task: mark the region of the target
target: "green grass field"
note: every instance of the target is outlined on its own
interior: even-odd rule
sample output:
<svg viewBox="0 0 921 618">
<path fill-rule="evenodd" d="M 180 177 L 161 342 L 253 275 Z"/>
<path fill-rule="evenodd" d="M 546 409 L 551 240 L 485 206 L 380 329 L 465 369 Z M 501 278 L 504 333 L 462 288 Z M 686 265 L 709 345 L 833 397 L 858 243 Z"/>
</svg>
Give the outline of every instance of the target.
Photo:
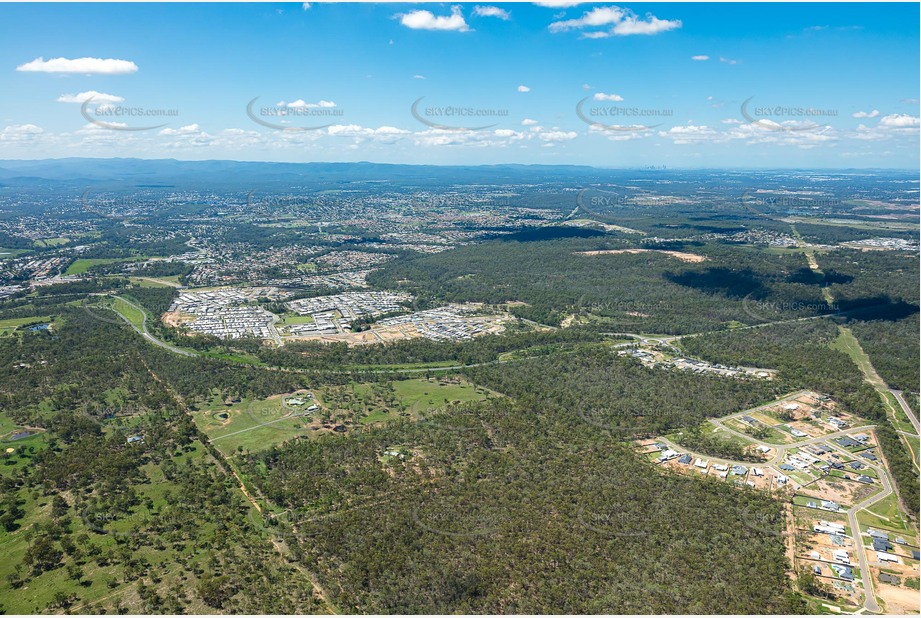
<svg viewBox="0 0 921 618">
<path fill-rule="evenodd" d="M 210 437 L 214 445 L 225 455 L 232 455 L 241 448 L 250 451 L 258 451 L 300 436 L 312 436 L 329 432 L 307 428 L 311 423 L 317 428 L 317 419 L 327 419 L 330 424 L 368 425 L 400 418 L 400 413 L 415 418 L 421 413 L 442 408 L 450 403 L 482 400 L 487 396 L 486 391 L 466 382 L 453 383 L 422 379 L 411 379 L 391 382 L 385 388 L 375 383 L 354 383 L 338 387 L 325 387 L 312 391 L 320 409 L 311 413 L 305 412 L 310 403 L 295 409 L 283 404 L 283 397 L 277 396 L 255 401 L 244 400 L 229 407 L 217 398 L 203 409 L 194 413 L 193 417 L 198 427 Z M 307 416 L 293 416 L 294 411 Z"/>
<path fill-rule="evenodd" d="M 907 518 L 900 510 L 896 496 L 893 494 L 873 505 L 868 509 L 863 510 L 858 513 L 858 520 L 862 526 L 865 524 L 891 530 L 913 534 L 912 530 Z"/>
<path fill-rule="evenodd" d="M 40 247 L 53 247 L 63 245 L 71 241 L 69 238 L 61 237 L 54 238 L 42 239 L 34 241 L 35 246 Z"/>
<path fill-rule="evenodd" d="M 74 261 L 65 272 L 65 275 L 78 275 L 86 273 L 91 268 L 97 265 L 138 261 L 144 258 L 136 257 L 138 258 L 81 258 Z"/>
<path fill-rule="evenodd" d="M 216 405 L 193 414 L 194 419 L 199 428 L 207 434 L 214 444 L 223 454 L 230 456 L 242 448 L 249 451 L 259 451 L 298 436 L 307 435 L 308 431 L 305 426 L 311 418 L 297 417 L 285 418 L 291 416 L 292 410 L 283 406 L 282 397 L 275 397 L 255 401 L 245 400 L 233 406 Z M 227 419 L 218 416 L 227 414 Z"/>
<path fill-rule="evenodd" d="M 101 306 L 109 307 L 119 313 L 133 325 L 140 329 L 144 321 L 144 313 L 125 300 L 119 297 L 104 297 L 100 302 Z"/>
<path fill-rule="evenodd" d="M 295 314 L 287 314 L 283 315 L 280 323 L 288 325 L 304 324 L 313 323 L 314 319 L 312 316 L 308 315 L 303 316 Z"/>
<path fill-rule="evenodd" d="M 162 287 L 176 287 L 179 283 L 179 275 L 172 275 L 174 276 L 152 277 L 129 277 L 130 282 L 143 288 Z"/>
<path fill-rule="evenodd" d="M 12 475 L 30 464 L 34 456 L 47 445 L 47 435 L 43 432 L 37 432 L 30 436 L 14 440 L 10 439 L 13 434 L 23 429 L 7 416 L 0 413 L 0 477 Z M 13 449 L 12 453 L 7 451 Z"/>
<path fill-rule="evenodd" d="M 5 336 L 10 334 L 18 328 L 26 325 L 47 323 L 52 321 L 52 316 L 34 316 L 36 317 L 15 318 L 0 320 L 0 336 Z"/>
</svg>

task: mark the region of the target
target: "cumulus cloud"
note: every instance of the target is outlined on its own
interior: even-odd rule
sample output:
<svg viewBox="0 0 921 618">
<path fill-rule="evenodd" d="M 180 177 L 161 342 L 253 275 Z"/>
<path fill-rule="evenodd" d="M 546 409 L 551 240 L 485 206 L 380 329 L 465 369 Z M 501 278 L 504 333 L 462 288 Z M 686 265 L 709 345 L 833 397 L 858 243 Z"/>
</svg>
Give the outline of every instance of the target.
<svg viewBox="0 0 921 618">
<path fill-rule="evenodd" d="M 62 58 L 55 58 L 45 61 L 42 56 L 32 61 L 18 66 L 16 70 L 22 72 L 60 73 L 65 74 L 102 74 L 106 75 L 129 74 L 138 71 L 137 65 L 131 61 L 116 59 L 104 59 L 87 57 L 72 59 Z"/>
<path fill-rule="evenodd" d="M 327 128 L 327 134 L 335 136 L 372 137 L 404 135 L 409 134 L 409 131 L 390 126 L 383 126 L 376 128 L 363 127 L 359 125 L 351 124 L 347 125 L 334 125 Z"/>
<path fill-rule="evenodd" d="M 880 119 L 879 124 L 881 127 L 894 128 L 915 128 L 919 127 L 919 118 L 906 114 L 891 114 Z"/>
<path fill-rule="evenodd" d="M 544 0 L 540 1 L 534 2 L 535 5 L 548 8 L 566 8 L 586 3 L 588 0 Z"/>
<path fill-rule="evenodd" d="M 691 57 L 692 60 L 697 61 L 706 61 L 710 59 L 711 58 L 707 55 L 696 55 Z"/>
<path fill-rule="evenodd" d="M 308 103 L 301 99 L 288 103 L 281 101 L 276 105 L 279 107 L 285 107 L 297 109 L 328 108 L 338 107 L 335 102 L 325 100 L 321 100 L 316 103 Z"/>
<path fill-rule="evenodd" d="M 873 118 L 877 117 L 881 113 L 875 109 L 870 112 L 859 111 L 852 114 L 852 118 Z"/>
<path fill-rule="evenodd" d="M 537 120 L 532 119 L 528 118 L 526 118 L 520 123 L 524 126 L 534 126 L 539 124 Z"/>
<path fill-rule="evenodd" d="M 194 135 L 202 133 L 200 126 L 197 124 L 189 124 L 191 125 L 186 125 L 177 129 L 168 128 L 162 129 L 159 133 L 160 135 L 169 136 Z"/>
<path fill-rule="evenodd" d="M 124 101 L 124 97 L 99 92 L 94 90 L 90 90 L 76 94 L 63 94 L 57 98 L 57 102 L 68 103 L 77 103 L 81 104 L 88 101 L 103 103 L 120 103 Z"/>
<path fill-rule="evenodd" d="M 737 64 L 737 60 L 727 58 L 723 57 L 720 57 L 720 62 L 725 63 L 731 65 L 733 65 Z"/>
<path fill-rule="evenodd" d="M 451 8 L 451 16 L 435 16 L 431 11 L 425 10 L 418 10 L 399 15 L 402 25 L 411 29 L 441 31 L 453 31 L 466 32 L 470 30 L 461 12 L 461 8 L 458 4 Z"/>
<path fill-rule="evenodd" d="M 660 131 L 658 136 L 669 138 L 676 144 L 688 144 L 703 140 L 711 140 L 720 134 L 717 131 L 705 125 L 689 125 L 675 126 L 665 131 Z"/>
<path fill-rule="evenodd" d="M 578 133 L 571 131 L 564 131 L 554 128 L 548 131 L 535 133 L 539 140 L 546 142 L 557 142 L 568 141 L 574 139 L 578 136 Z"/>
<path fill-rule="evenodd" d="M 593 95 L 593 99 L 597 101 L 606 101 L 619 102 L 625 99 L 619 95 L 615 94 L 608 94 L 600 92 Z"/>
<path fill-rule="evenodd" d="M 525 85 L 520 85 L 516 88 L 518 92 L 525 93 L 530 92 L 531 88 Z"/>
<path fill-rule="evenodd" d="M 596 30 L 582 33 L 583 38 L 606 38 L 611 36 L 652 35 L 678 28 L 682 25 L 680 20 L 662 20 L 648 13 L 645 19 L 639 17 L 630 10 L 613 5 L 604 7 L 595 7 L 578 18 L 553 22 L 549 26 L 549 30 L 555 33 L 578 29 L 608 27 L 606 30 Z"/>
<path fill-rule="evenodd" d="M 647 20 L 643 20 L 631 15 L 626 18 L 622 21 L 614 26 L 612 33 L 615 35 L 625 36 L 630 35 L 651 35 L 669 31 L 675 29 L 680 28 L 682 24 L 680 20 L 665 20 L 659 19 L 651 15 L 647 15 Z"/>
<path fill-rule="evenodd" d="M 418 74 L 414 75 L 413 74 L 413 79 L 424 80 L 426 79 L 426 77 L 422 75 Z"/>
<path fill-rule="evenodd" d="M 5 127 L 0 133 L 0 141 L 11 142 L 19 142 L 31 140 L 44 133 L 42 128 L 33 124 L 23 124 L 21 125 L 10 125 Z"/>
<path fill-rule="evenodd" d="M 554 22 L 549 25 L 550 32 L 557 32 L 588 27 L 595 27 L 615 24 L 622 20 L 625 14 L 624 10 L 616 6 L 598 7 L 584 13 L 582 17 L 578 18 Z"/>
<path fill-rule="evenodd" d="M 496 6 L 484 6 L 476 5 L 473 11 L 475 15 L 479 16 L 494 17 L 504 20 L 509 20 L 510 16 L 509 12 Z"/>
</svg>

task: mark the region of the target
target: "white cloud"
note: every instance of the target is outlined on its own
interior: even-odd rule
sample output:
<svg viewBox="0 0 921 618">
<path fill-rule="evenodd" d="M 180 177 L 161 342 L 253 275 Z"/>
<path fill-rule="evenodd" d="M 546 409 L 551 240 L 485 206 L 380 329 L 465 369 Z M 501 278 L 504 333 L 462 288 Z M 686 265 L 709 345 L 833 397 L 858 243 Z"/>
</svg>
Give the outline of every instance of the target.
<svg viewBox="0 0 921 618">
<path fill-rule="evenodd" d="M 549 131 L 537 133 L 538 138 L 542 141 L 547 142 L 559 142 L 572 140 L 578 137 L 578 133 L 571 131 L 563 131 L 555 128 Z"/>
<path fill-rule="evenodd" d="M 310 9 L 311 7 L 311 3 L 309 2 L 303 2 L 302 5 L 302 9 L 305 11 Z"/>
<path fill-rule="evenodd" d="M 625 99 L 619 95 L 615 94 L 607 94 L 600 92 L 593 95 L 593 99 L 597 101 L 608 101 L 619 102 Z"/>
<path fill-rule="evenodd" d="M 484 6 L 476 5 L 473 11 L 475 15 L 479 16 L 494 17 L 504 20 L 510 20 L 510 14 L 505 10 L 495 6 Z"/>
<path fill-rule="evenodd" d="M 589 130 L 589 134 L 598 134 L 603 135 L 607 140 L 619 142 L 645 138 L 653 135 L 653 131 L 650 129 L 641 125 L 590 125 Z"/>
<path fill-rule="evenodd" d="M 21 125 L 10 125 L 4 128 L 0 133 L 0 141 L 11 142 L 21 142 L 31 140 L 44 133 L 42 128 L 33 124 L 23 124 Z"/>
<path fill-rule="evenodd" d="M 645 21 L 630 10 L 613 5 L 604 7 L 596 7 L 586 12 L 579 18 L 553 22 L 548 27 L 552 33 L 586 28 L 611 26 L 610 30 L 599 30 L 582 33 L 583 38 L 595 39 L 613 36 L 644 35 L 652 35 L 678 28 L 682 25 L 681 20 L 663 20 L 647 13 Z"/>
<path fill-rule="evenodd" d="M 64 94 L 57 98 L 57 102 L 68 103 L 83 103 L 89 101 L 104 103 L 119 103 L 124 101 L 124 97 L 98 92 L 94 90 L 88 91 L 76 94 Z"/>
<path fill-rule="evenodd" d="M 424 80 L 426 79 L 426 77 L 422 75 L 418 74 L 414 75 L 413 74 L 413 79 Z"/>
<path fill-rule="evenodd" d="M 166 128 L 159 131 L 159 135 L 170 136 L 195 135 L 202 133 L 200 126 L 197 124 L 191 124 L 179 128 L 179 129 Z"/>
<path fill-rule="evenodd" d="M 691 57 L 692 60 L 697 61 L 706 61 L 710 59 L 711 58 L 707 55 L 696 55 Z"/>
<path fill-rule="evenodd" d="M 532 119 L 528 118 L 526 118 L 520 123 L 524 126 L 534 126 L 539 124 L 537 120 Z"/>
<path fill-rule="evenodd" d="M 616 6 L 608 7 L 596 7 L 591 10 L 584 13 L 582 17 L 568 20 L 554 22 L 549 25 L 550 32 L 557 32 L 588 27 L 595 27 L 615 24 L 622 20 L 625 14 L 624 10 Z"/>
<path fill-rule="evenodd" d="M 364 127 L 359 125 L 351 124 L 349 125 L 334 125 L 327 128 L 326 131 L 327 135 L 334 137 L 352 138 L 353 144 L 361 144 L 367 141 L 385 143 L 393 143 L 399 140 L 405 136 L 410 135 L 411 131 L 391 126 L 383 126 L 376 128 Z"/>
<path fill-rule="evenodd" d="M 660 137 L 666 137 L 672 139 L 674 144 L 689 144 L 704 140 L 710 141 L 717 137 L 719 133 L 713 129 L 705 125 L 687 125 L 672 127 L 666 131 L 661 131 L 658 133 Z"/>
<path fill-rule="evenodd" d="M 461 12 L 461 8 L 458 4 L 451 8 L 451 16 L 436 16 L 431 12 L 427 10 L 418 10 L 408 13 L 400 15 L 401 20 L 401 24 L 411 29 L 442 31 L 454 31 L 465 32 L 470 30 Z"/>
<path fill-rule="evenodd" d="M 587 0 L 544 0 L 540 1 L 534 2 L 535 5 L 548 8 L 566 8 L 586 3 Z"/>
<path fill-rule="evenodd" d="M 852 118 L 873 118 L 877 117 L 881 113 L 875 109 L 870 112 L 859 111 L 852 114 Z"/>
<path fill-rule="evenodd" d="M 128 128 L 128 124 L 123 122 L 113 121 L 106 120 L 104 125 L 93 122 L 84 125 L 75 132 L 79 135 L 92 137 L 97 136 L 105 136 L 111 139 L 120 139 L 119 134 L 111 129 L 116 128 Z"/>
<path fill-rule="evenodd" d="M 905 128 L 914 128 L 919 127 L 919 118 L 906 114 L 892 114 L 881 118 L 879 124 L 881 127 L 902 129 Z"/>
<path fill-rule="evenodd" d="M 659 19 L 651 15 L 647 15 L 647 20 L 643 21 L 635 16 L 629 16 L 623 21 L 615 25 L 613 32 L 614 35 L 624 36 L 631 35 L 652 35 L 680 28 L 683 23 L 679 20 L 665 20 Z"/>
<path fill-rule="evenodd" d="M 16 70 L 22 72 L 64 73 L 71 74 L 106 74 L 110 75 L 135 73 L 139 69 L 134 62 L 117 59 L 105 59 L 86 57 L 73 59 L 61 58 L 55 58 L 45 61 L 42 56 L 32 61 L 18 66 Z"/>
<path fill-rule="evenodd" d="M 530 92 L 531 89 L 527 86 L 523 85 L 519 85 L 517 88 L 518 93 L 519 92 L 524 93 Z"/>
<path fill-rule="evenodd" d="M 734 65 L 737 64 L 737 60 L 721 57 L 719 58 L 720 62 L 725 63 L 730 65 Z"/>
<path fill-rule="evenodd" d="M 325 108 L 330 108 L 337 107 L 335 102 L 325 100 L 321 100 L 316 103 L 308 103 L 301 99 L 288 103 L 281 101 L 276 105 L 279 107 L 284 107 L 300 109 Z"/>
</svg>

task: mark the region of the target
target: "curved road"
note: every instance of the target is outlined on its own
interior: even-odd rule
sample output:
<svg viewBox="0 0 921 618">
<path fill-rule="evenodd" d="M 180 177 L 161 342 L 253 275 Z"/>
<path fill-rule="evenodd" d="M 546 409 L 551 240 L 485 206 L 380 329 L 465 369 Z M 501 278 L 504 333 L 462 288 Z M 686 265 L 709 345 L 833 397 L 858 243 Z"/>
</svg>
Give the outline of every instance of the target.
<svg viewBox="0 0 921 618">
<path fill-rule="evenodd" d="M 167 343 L 157 338 L 150 334 L 147 328 L 147 314 L 145 310 L 139 306 L 123 297 L 119 296 L 113 296 L 110 298 L 115 298 L 127 304 L 140 312 L 143 316 L 141 328 L 139 328 L 126 317 L 119 312 L 114 307 L 110 308 L 133 329 L 150 342 L 158 346 L 180 355 L 187 356 L 198 356 L 198 354 L 182 349 Z"/>
</svg>

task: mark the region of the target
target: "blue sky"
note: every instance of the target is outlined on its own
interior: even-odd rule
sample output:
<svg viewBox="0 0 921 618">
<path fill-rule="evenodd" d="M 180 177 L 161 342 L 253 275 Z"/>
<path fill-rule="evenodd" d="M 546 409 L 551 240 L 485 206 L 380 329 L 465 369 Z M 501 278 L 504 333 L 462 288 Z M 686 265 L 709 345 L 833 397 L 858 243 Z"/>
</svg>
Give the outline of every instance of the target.
<svg viewBox="0 0 921 618">
<path fill-rule="evenodd" d="M 565 163 L 626 167 L 919 167 L 919 6 L 915 4 L 759 4 L 605 3 L 477 4 L 64 4 L 0 5 L 0 90 L 0 159 L 85 156 L 286 161 L 360 161 L 451 164 L 504 163 Z"/>
</svg>

